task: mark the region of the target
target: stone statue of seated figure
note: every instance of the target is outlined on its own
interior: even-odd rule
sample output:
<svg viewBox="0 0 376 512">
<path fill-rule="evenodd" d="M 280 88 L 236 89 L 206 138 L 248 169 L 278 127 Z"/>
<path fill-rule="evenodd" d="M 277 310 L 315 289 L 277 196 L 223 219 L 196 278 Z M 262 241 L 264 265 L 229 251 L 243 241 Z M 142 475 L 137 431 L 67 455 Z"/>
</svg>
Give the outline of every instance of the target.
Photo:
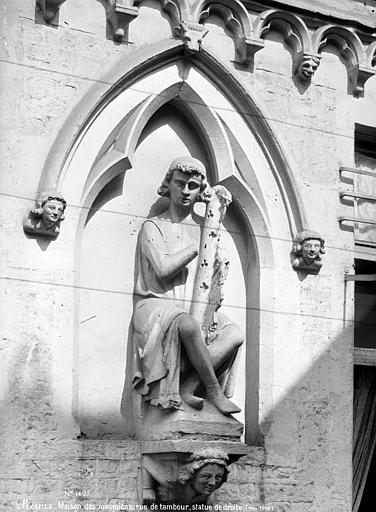
<svg viewBox="0 0 376 512">
<path fill-rule="evenodd" d="M 158 192 L 162 196 L 169 197 L 170 201 L 168 209 L 159 215 L 145 221 L 140 230 L 136 255 L 135 282 L 134 295 L 135 299 L 130 341 L 133 345 L 133 355 L 132 368 L 127 367 L 127 371 L 132 373 L 132 387 L 143 396 L 143 400 L 166 411 L 182 408 L 181 399 L 190 406 L 200 410 L 203 406 L 203 397 L 207 398 L 218 410 L 227 415 L 241 411 L 239 407 L 228 399 L 229 393 L 222 389 L 220 383 L 227 381 L 238 349 L 244 340 L 241 330 L 221 313 L 216 312 L 211 335 L 204 339 L 200 325 L 190 313 L 190 309 L 199 251 L 203 219 L 192 210 L 197 201 L 208 201 L 211 191 L 206 178 L 206 170 L 201 161 L 185 155 L 173 161 Z"/>
</svg>

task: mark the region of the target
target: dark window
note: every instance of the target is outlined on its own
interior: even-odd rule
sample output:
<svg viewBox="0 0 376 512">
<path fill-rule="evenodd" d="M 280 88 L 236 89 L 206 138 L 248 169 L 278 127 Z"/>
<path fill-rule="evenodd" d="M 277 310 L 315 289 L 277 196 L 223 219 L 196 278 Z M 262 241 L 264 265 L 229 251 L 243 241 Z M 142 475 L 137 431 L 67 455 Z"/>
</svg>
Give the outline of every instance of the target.
<svg viewBox="0 0 376 512">
<path fill-rule="evenodd" d="M 376 281 L 367 280 L 361 281 L 356 280 L 355 283 L 355 322 L 354 343 L 355 347 L 370 348 L 376 349 Z M 358 260 L 355 260 L 355 271 L 356 275 L 360 275 L 369 276 L 376 275 L 376 261 Z"/>
</svg>

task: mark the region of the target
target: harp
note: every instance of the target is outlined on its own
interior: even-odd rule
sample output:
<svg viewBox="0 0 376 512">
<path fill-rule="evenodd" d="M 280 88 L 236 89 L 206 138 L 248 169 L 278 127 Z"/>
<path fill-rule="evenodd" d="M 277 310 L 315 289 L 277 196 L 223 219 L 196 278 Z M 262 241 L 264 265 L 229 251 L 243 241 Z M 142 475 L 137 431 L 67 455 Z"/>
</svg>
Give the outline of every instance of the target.
<svg viewBox="0 0 376 512">
<path fill-rule="evenodd" d="M 223 285 L 227 275 L 229 262 L 220 257 L 218 248 L 219 246 L 221 226 L 223 222 L 228 207 L 232 200 L 230 192 L 223 185 L 217 185 L 212 188 L 212 195 L 206 207 L 205 218 L 201 234 L 198 262 L 194 283 L 190 312 L 201 327 L 206 344 L 210 343 L 211 331 L 215 330 L 214 321 L 214 314 L 220 306 L 223 298 L 222 291 Z"/>
</svg>

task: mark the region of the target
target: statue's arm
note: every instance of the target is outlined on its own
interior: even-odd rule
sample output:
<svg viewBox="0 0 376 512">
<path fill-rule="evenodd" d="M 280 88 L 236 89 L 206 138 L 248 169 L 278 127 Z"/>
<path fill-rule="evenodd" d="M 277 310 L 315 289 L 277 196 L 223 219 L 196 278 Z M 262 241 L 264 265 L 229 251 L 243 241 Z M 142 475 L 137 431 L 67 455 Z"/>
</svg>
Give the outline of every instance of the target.
<svg viewBox="0 0 376 512">
<path fill-rule="evenodd" d="M 141 242 L 142 250 L 156 273 L 158 279 L 162 280 L 170 279 L 177 274 L 198 255 L 198 250 L 193 243 L 184 248 L 174 253 L 166 253 L 166 247 L 163 239 L 163 235 L 159 227 L 153 221 L 146 221 L 143 226 L 141 236 Z"/>
</svg>

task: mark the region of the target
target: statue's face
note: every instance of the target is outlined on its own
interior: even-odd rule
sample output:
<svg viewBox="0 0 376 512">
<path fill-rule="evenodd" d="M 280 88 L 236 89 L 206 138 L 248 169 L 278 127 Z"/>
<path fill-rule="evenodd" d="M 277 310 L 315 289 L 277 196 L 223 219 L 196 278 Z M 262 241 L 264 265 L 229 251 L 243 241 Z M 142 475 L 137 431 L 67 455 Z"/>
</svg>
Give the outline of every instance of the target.
<svg viewBox="0 0 376 512">
<path fill-rule="evenodd" d="M 305 79 L 306 80 L 310 80 L 314 74 L 318 67 L 318 64 L 312 59 L 307 59 L 309 60 L 304 60 L 300 66 L 299 73 L 300 71 L 301 78 Z"/>
<path fill-rule="evenodd" d="M 198 200 L 201 190 L 202 179 L 200 175 L 188 174 L 178 170 L 174 170 L 171 180 L 169 184 L 170 198 L 171 202 L 176 206 L 180 208 L 191 208 Z"/>
<path fill-rule="evenodd" d="M 318 240 L 312 239 L 308 239 L 303 242 L 301 246 L 302 248 L 302 256 L 304 261 L 309 264 L 314 263 L 318 256 L 319 256 L 321 247 L 321 242 Z"/>
<path fill-rule="evenodd" d="M 213 493 L 216 489 L 220 487 L 223 481 L 224 472 L 224 468 L 217 464 L 207 464 L 196 473 L 194 477 L 192 482 L 192 486 L 196 492 L 203 495 L 208 496 Z"/>
<path fill-rule="evenodd" d="M 49 200 L 44 204 L 43 209 L 43 220 L 47 226 L 52 225 L 59 221 L 63 213 L 64 209 L 63 205 L 60 201 L 54 200 Z"/>
</svg>

